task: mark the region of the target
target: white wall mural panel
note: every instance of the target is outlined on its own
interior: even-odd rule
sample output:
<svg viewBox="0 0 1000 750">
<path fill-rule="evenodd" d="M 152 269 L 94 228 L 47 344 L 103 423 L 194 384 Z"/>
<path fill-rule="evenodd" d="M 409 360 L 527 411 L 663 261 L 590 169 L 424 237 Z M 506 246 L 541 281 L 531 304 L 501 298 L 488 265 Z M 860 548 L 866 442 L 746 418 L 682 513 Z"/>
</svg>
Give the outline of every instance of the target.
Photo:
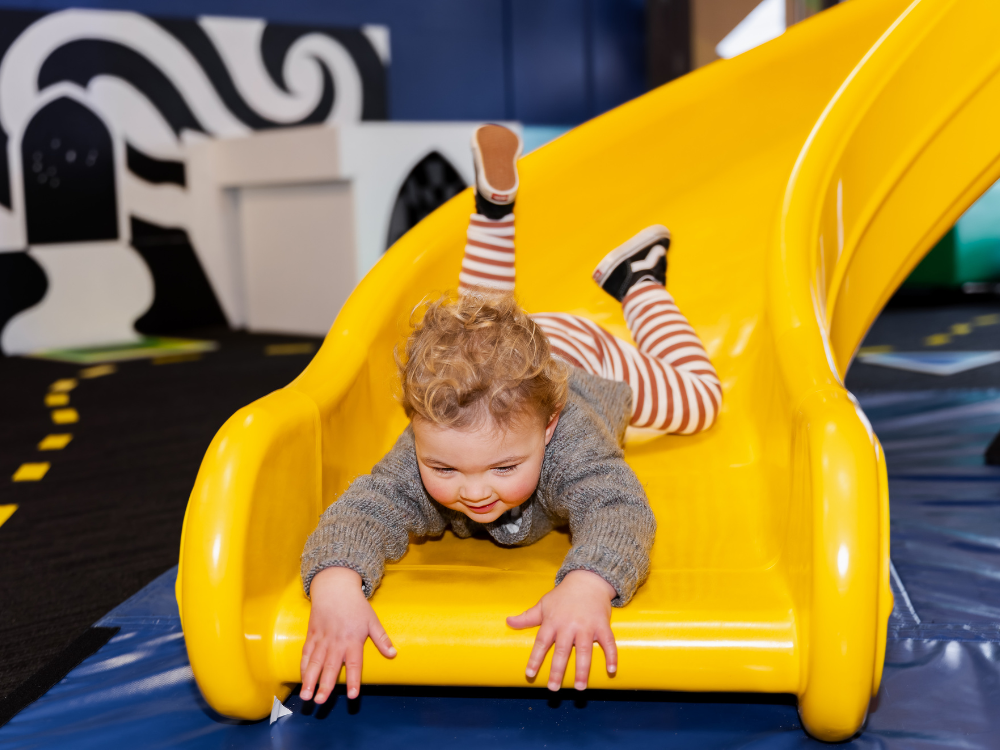
<svg viewBox="0 0 1000 750">
<path fill-rule="evenodd" d="M 473 131 L 480 123 L 411 123 L 381 122 L 342 127 L 340 145 L 343 175 L 353 182 L 357 214 L 357 253 L 362 274 L 372 267 L 386 248 L 419 219 L 474 181 L 470 144 Z"/>
<path fill-rule="evenodd" d="M 388 63 L 388 29 L 376 27 L 361 29 L 305 28 L 269 24 L 262 20 L 206 17 L 194 20 L 156 19 L 129 12 L 69 10 L 53 13 L 0 11 L 6 47 L 0 49 L 0 344 L 7 355 L 54 347 L 98 345 L 194 324 L 240 323 L 238 267 L 218 249 L 228 241 L 223 210 L 213 223 L 198 220 L 198 192 L 188 179 L 207 170 L 189 161 L 200 143 L 304 125 L 333 127 L 386 118 L 385 70 Z"/>
<path fill-rule="evenodd" d="M 49 282 L 44 304 L 35 305 L 14 318 L 3 330 L 3 344 L 6 352 L 26 352 L 50 348 L 71 348 L 84 341 L 94 345 L 119 343 L 136 337 L 132 322 L 147 310 L 153 298 L 153 278 L 139 255 L 126 243 L 116 241 L 41 245 L 33 247 L 27 252 L 42 268 Z"/>
</svg>

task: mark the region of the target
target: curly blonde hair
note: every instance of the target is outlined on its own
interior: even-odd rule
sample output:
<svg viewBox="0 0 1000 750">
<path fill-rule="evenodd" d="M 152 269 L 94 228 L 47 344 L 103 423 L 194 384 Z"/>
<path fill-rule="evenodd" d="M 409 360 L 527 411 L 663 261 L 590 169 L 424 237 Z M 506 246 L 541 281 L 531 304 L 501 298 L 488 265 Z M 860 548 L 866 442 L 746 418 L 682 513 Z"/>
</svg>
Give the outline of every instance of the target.
<svg viewBox="0 0 1000 750">
<path fill-rule="evenodd" d="M 397 347 L 396 358 L 401 384 L 400 402 L 409 418 L 419 417 L 440 426 L 462 429 L 483 424 L 489 416 L 497 427 L 505 429 L 527 417 L 540 416 L 546 424 L 566 403 L 568 366 L 552 357 L 548 340 L 540 328 L 508 294 L 470 294 L 456 298 L 448 296 L 417 307 L 412 318 L 413 329 L 401 353 Z"/>
</svg>

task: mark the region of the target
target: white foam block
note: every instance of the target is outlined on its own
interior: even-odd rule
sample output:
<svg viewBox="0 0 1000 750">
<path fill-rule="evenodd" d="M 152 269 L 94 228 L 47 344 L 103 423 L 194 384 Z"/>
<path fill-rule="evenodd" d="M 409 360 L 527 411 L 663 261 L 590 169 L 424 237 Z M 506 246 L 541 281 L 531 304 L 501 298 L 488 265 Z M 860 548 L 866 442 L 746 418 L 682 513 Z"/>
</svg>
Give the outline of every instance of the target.
<svg viewBox="0 0 1000 750">
<path fill-rule="evenodd" d="M 272 707 L 269 724 L 272 724 L 282 717 L 291 715 L 292 711 L 284 706 L 275 695 Z"/>
</svg>

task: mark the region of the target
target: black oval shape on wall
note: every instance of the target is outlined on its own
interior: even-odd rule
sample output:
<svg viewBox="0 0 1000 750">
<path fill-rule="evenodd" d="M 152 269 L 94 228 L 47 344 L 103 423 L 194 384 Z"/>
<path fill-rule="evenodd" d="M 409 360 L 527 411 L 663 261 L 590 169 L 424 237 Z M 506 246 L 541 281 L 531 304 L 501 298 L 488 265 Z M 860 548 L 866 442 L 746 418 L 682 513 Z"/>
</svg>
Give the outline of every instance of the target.
<svg viewBox="0 0 1000 750">
<path fill-rule="evenodd" d="M 391 247 L 403 234 L 436 209 L 466 188 L 464 181 L 449 161 L 437 151 L 431 151 L 410 172 L 399 191 L 391 215 L 386 247 Z"/>
</svg>

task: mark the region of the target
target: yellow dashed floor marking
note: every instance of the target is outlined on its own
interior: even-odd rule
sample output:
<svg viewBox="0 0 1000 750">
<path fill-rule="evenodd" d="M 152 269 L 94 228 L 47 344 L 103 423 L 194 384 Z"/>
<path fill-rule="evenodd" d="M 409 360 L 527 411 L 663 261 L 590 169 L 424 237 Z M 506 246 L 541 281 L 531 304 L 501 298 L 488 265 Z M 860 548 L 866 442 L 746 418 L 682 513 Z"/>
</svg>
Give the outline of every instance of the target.
<svg viewBox="0 0 1000 750">
<path fill-rule="evenodd" d="M 71 424 L 79 422 L 79 414 L 75 408 L 69 408 L 56 409 L 51 412 L 51 417 L 54 424 Z"/>
<path fill-rule="evenodd" d="M 14 504 L 7 504 L 3 505 L 0 505 L 0 526 L 2 526 L 13 514 L 18 508 L 18 505 Z"/>
<path fill-rule="evenodd" d="M 69 405 L 69 395 L 66 393 L 50 393 L 45 396 L 45 405 L 48 407 L 56 407 Z"/>
<path fill-rule="evenodd" d="M 152 364 L 157 365 L 178 363 L 201 360 L 201 353 L 186 353 L 188 354 L 167 355 L 169 356 L 156 357 L 152 359 Z"/>
<path fill-rule="evenodd" d="M 55 450 L 61 450 L 67 446 L 74 436 L 68 433 L 60 434 L 48 434 L 37 446 L 38 450 L 46 451 Z"/>
<path fill-rule="evenodd" d="M 73 378 L 69 378 L 67 379 L 61 379 L 56 381 L 51 384 L 49 390 L 53 393 L 67 393 L 75 389 L 78 384 L 77 380 Z"/>
<path fill-rule="evenodd" d="M 86 379 L 90 379 L 104 376 L 112 374 L 117 371 L 117 367 L 113 364 L 105 364 L 81 369 L 79 372 L 79 377 Z"/>
<path fill-rule="evenodd" d="M 265 346 L 265 356 L 276 356 L 310 354 L 317 350 L 315 343 L 306 342 L 304 343 L 273 344 Z"/>
<path fill-rule="evenodd" d="M 12 477 L 13 481 L 17 482 L 28 481 L 37 481 L 42 479 L 50 468 L 50 462 L 38 462 L 36 463 L 23 463 L 17 470 Z"/>
<path fill-rule="evenodd" d="M 967 322 L 952 324 L 949 333 L 940 333 L 927 336 L 924 340 L 924 346 L 939 346 L 951 343 L 952 336 L 961 336 L 970 334 L 974 327 L 983 327 L 993 325 L 1000 324 L 1000 314 L 988 314 L 974 317 L 971 323 Z M 875 353 L 873 350 L 879 347 L 872 347 L 870 352 L 868 349 L 863 349 L 858 353 Z"/>
</svg>

